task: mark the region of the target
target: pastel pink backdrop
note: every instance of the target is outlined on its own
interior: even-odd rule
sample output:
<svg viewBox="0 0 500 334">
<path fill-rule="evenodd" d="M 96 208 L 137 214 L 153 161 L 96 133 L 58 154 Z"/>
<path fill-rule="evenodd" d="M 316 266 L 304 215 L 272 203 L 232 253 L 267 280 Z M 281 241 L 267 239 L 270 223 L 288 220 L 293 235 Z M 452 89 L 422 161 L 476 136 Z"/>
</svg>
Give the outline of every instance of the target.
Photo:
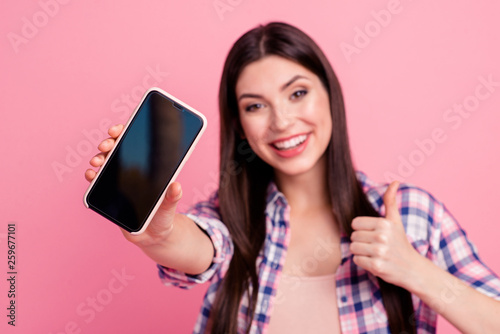
<svg viewBox="0 0 500 334">
<path fill-rule="evenodd" d="M 383 0 L 358 2 L 310 0 L 306 2 L 222 0 L 170 1 L 91 1 L 45 0 L 24 2 L 2 2 L 0 81 L 2 175 L 0 240 L 2 277 L 6 276 L 6 234 L 9 221 L 17 224 L 18 273 L 16 328 L 6 325 L 7 292 L 6 278 L 0 280 L 1 333 L 184 333 L 191 332 L 206 286 L 187 291 L 161 286 L 153 262 L 124 239 L 116 227 L 83 207 L 82 196 L 88 184 L 83 177 L 89 159 L 97 152 L 96 143 L 109 123 L 124 122 L 132 110 L 122 99 L 131 94 L 132 103 L 143 90 L 142 84 L 156 84 L 205 113 L 210 126 L 179 179 L 184 190 L 182 209 L 216 189 L 218 152 L 217 88 L 225 55 L 236 38 L 259 23 L 274 20 L 287 21 L 305 30 L 319 43 L 329 57 L 341 81 L 345 95 L 351 141 L 357 166 L 375 180 L 386 181 L 389 173 L 428 190 L 445 203 L 478 246 L 481 257 L 497 274 L 500 270 L 498 251 L 499 150 L 500 86 L 480 87 L 481 99 L 474 97 L 481 77 L 500 82 L 498 35 L 500 4 L 493 1 L 439 1 Z M 471 111 L 466 118 L 447 110 L 465 102 Z M 441 319 L 439 326 L 441 333 L 457 333 Z"/>
</svg>

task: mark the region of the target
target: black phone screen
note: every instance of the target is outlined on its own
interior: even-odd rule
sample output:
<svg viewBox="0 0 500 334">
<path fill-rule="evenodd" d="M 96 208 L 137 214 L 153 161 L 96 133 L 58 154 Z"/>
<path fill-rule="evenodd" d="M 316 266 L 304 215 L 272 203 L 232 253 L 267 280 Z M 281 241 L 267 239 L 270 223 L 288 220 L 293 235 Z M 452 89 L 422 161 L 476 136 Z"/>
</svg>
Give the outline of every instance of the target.
<svg viewBox="0 0 500 334">
<path fill-rule="evenodd" d="M 203 119 L 197 115 L 157 91 L 151 91 L 145 98 L 108 161 L 99 175 L 87 197 L 87 202 L 90 208 L 130 232 L 139 231 L 144 224 L 190 148 L 203 126 Z"/>
</svg>

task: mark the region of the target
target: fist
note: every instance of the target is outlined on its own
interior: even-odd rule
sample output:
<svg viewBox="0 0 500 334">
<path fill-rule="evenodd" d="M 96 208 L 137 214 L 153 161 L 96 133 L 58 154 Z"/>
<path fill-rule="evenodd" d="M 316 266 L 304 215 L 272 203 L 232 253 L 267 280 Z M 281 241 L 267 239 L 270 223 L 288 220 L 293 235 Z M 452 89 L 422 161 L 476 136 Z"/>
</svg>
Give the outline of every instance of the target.
<svg viewBox="0 0 500 334">
<path fill-rule="evenodd" d="M 420 256 L 408 240 L 404 228 L 397 204 L 396 198 L 399 182 L 395 181 L 390 184 L 383 197 L 386 212 L 385 217 L 356 217 L 352 222 L 352 227 L 354 231 L 351 236 L 350 252 L 354 255 L 353 260 L 357 265 L 388 282 L 403 287 L 407 284 L 414 263 Z"/>
</svg>

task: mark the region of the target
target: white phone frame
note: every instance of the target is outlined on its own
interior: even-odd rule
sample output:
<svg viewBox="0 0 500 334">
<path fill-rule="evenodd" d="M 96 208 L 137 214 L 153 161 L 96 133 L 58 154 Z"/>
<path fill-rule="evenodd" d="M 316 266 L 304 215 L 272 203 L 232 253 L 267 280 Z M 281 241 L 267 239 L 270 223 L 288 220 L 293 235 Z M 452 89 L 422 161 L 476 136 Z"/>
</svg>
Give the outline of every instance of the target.
<svg viewBox="0 0 500 334">
<path fill-rule="evenodd" d="M 115 144 L 107 155 L 103 164 L 99 169 L 90 184 L 84 195 L 83 201 L 85 206 L 90 209 L 90 207 L 87 198 L 101 172 L 107 164 L 115 149 L 117 147 L 126 131 L 143 103 L 148 94 L 155 91 L 165 96 L 189 111 L 194 113 L 202 119 L 202 127 L 185 155 L 179 165 L 177 169 L 153 208 L 150 213 L 146 221 L 140 230 L 136 232 L 125 231 L 133 235 L 138 235 L 144 232 L 147 228 L 157 211 L 165 197 L 167 189 L 172 182 L 174 182 L 186 162 L 195 148 L 196 145 L 207 127 L 207 120 L 205 116 L 194 108 L 161 89 L 157 87 L 150 87 L 144 94 L 134 111 L 129 118 L 123 130 L 120 135 L 116 140 Z M 113 223 L 117 226 L 125 230 L 114 222 Z M 101 215 L 103 217 L 110 220 L 102 215 Z M 94 212 L 99 213 L 94 210 Z"/>
</svg>

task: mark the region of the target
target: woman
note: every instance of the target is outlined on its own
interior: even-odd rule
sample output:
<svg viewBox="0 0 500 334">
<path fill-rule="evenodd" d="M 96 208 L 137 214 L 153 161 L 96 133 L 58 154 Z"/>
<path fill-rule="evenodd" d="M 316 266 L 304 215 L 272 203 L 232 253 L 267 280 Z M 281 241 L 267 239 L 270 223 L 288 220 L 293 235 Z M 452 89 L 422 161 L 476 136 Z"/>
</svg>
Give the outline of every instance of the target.
<svg viewBox="0 0 500 334">
<path fill-rule="evenodd" d="M 463 332 L 500 332 L 500 279 L 482 263 L 460 227 L 443 205 L 423 190 L 395 182 L 388 186 L 375 183 L 354 169 L 350 153 L 342 95 L 339 83 L 329 63 L 317 45 L 300 30 L 284 23 L 270 23 L 247 32 L 234 45 L 226 59 L 219 92 L 221 124 L 220 179 L 219 189 L 207 202 L 199 203 L 186 215 L 175 213 L 176 205 L 182 194 L 179 183 L 171 184 L 161 208 L 144 234 L 136 236 L 124 232 L 125 237 L 158 263 L 161 278 L 169 285 L 187 287 L 207 281 L 211 281 L 195 328 L 194 333 L 387 333 L 431 333 L 435 331 L 436 315 L 440 314 Z M 90 161 L 92 166 L 99 167 L 124 127 L 116 126 L 109 131 L 111 137 L 99 146 L 100 153 Z M 85 175 L 90 181 L 96 174 L 89 169 Z"/>
</svg>

